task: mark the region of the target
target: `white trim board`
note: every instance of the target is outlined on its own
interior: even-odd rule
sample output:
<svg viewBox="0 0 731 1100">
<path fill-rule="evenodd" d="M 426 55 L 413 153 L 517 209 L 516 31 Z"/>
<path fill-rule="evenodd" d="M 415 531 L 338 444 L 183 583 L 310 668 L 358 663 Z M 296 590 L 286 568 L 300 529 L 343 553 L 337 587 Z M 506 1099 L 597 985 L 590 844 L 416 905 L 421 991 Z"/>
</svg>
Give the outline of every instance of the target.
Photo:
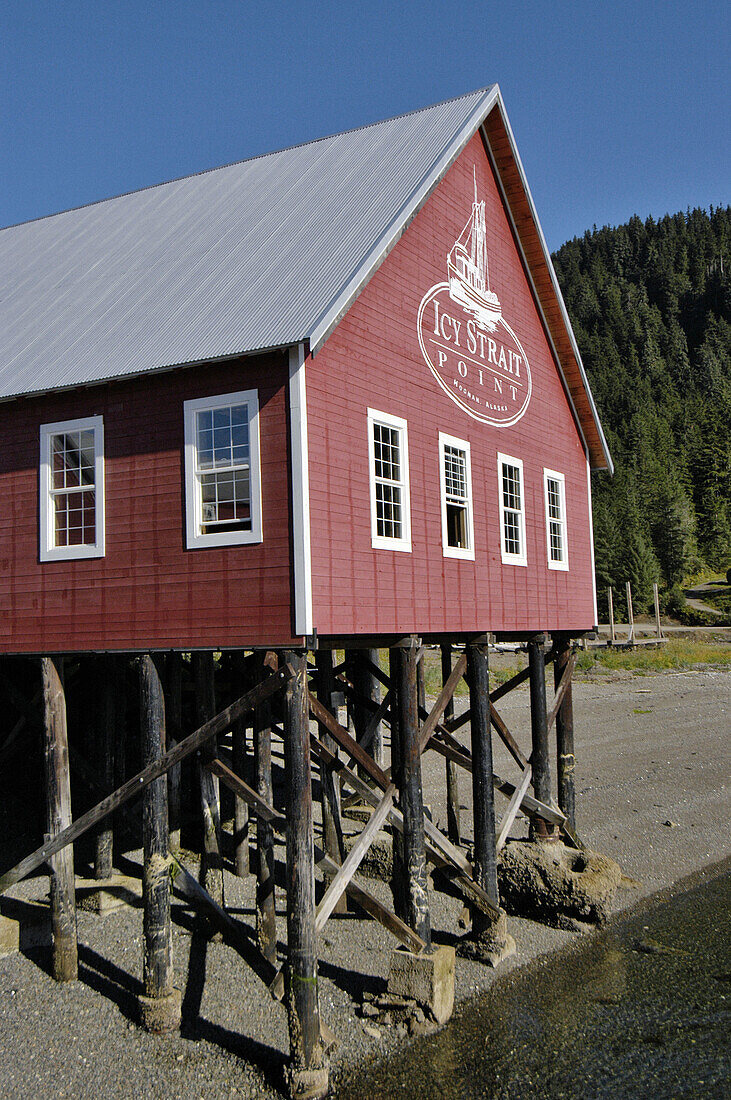
<svg viewBox="0 0 731 1100">
<path fill-rule="evenodd" d="M 311 636 L 314 630 L 312 582 L 308 431 L 304 344 L 300 343 L 289 350 L 289 393 L 292 488 L 294 595 L 294 634 L 304 637 Z"/>
</svg>

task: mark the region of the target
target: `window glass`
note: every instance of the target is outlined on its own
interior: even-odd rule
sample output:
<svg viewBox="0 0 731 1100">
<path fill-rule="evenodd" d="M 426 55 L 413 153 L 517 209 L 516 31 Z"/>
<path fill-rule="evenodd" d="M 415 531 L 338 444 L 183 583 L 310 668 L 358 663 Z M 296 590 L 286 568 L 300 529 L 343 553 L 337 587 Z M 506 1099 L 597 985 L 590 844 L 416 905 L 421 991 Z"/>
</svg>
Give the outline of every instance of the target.
<svg viewBox="0 0 731 1100">
<path fill-rule="evenodd" d="M 368 421 L 370 466 L 372 543 L 374 547 L 401 550 L 411 550 L 406 422 L 398 418 L 368 410 Z"/>
<path fill-rule="evenodd" d="M 185 403 L 186 435 L 186 498 L 188 547 L 237 544 L 261 540 L 261 529 L 258 438 L 258 404 L 256 390 Z"/>
<path fill-rule="evenodd" d="M 41 426 L 41 559 L 100 556 L 104 553 L 103 480 L 103 428 L 101 416 L 83 420 Z"/>
<path fill-rule="evenodd" d="M 464 557 L 474 560 L 470 454 L 469 444 L 441 433 L 439 437 L 441 470 L 443 548 L 445 556 Z"/>
<path fill-rule="evenodd" d="M 568 569 L 568 557 L 566 523 L 565 490 L 565 478 L 563 474 L 548 470 L 544 470 L 544 482 L 546 515 L 547 549 L 549 568 L 558 569 Z"/>
<path fill-rule="evenodd" d="M 498 455 L 500 487 L 501 556 L 505 564 L 527 565 L 525 538 L 525 522 L 522 461 L 508 456 Z"/>
</svg>

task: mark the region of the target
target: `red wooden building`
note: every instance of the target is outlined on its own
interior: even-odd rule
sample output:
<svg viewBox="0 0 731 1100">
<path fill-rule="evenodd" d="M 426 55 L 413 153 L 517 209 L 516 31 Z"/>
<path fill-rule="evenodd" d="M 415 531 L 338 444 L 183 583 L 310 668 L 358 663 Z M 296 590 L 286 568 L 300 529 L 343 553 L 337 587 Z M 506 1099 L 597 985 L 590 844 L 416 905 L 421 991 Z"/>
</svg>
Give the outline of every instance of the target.
<svg viewBox="0 0 731 1100">
<path fill-rule="evenodd" d="M 590 630 L 596 620 L 592 559 L 590 469 L 609 467 L 610 459 L 498 89 L 492 88 L 393 120 L 4 230 L 0 234 L 4 292 L 0 333 L 0 488 L 9 519 L 0 532 L 0 652 L 17 653 L 284 646 L 304 637 L 386 636 L 417 632 L 424 636 Z"/>
<path fill-rule="evenodd" d="M 537 839 L 552 840 L 558 827 L 574 842 L 570 640 L 596 625 L 590 470 L 612 468 L 610 458 L 497 85 L 405 116 L 0 231 L 0 490 L 7 517 L 0 531 L 0 657 L 0 684 L 17 700 L 14 669 L 43 701 L 48 842 L 0 878 L 0 892 L 50 860 L 55 973 L 64 979 L 77 974 L 72 842 L 144 789 L 145 1020 L 153 1031 L 180 1025 L 180 999 L 173 987 L 166 778 L 198 749 L 206 912 L 221 915 L 223 865 L 217 785 L 219 778 L 237 795 L 235 836 L 245 803 L 257 816 L 256 940 L 273 972 L 276 955 L 273 827 L 286 832 L 292 1095 L 325 1096 L 328 1066 L 318 1018 L 315 935 L 346 890 L 413 953 L 431 954 L 427 857 L 474 910 L 470 937 L 483 957 L 503 953 L 508 942 L 498 896 L 497 852 L 522 807 Z M 113 788 L 115 746 L 126 737 L 124 695 L 114 687 L 138 670 L 144 770 L 72 825 L 62 664 L 74 653 L 76 707 L 86 710 L 89 693 L 100 693 L 93 741 L 102 788 Z M 394 848 L 394 914 L 354 880 L 357 861 L 345 856 L 336 786 L 339 781 L 376 809 L 353 850 L 359 860 L 386 819 L 403 838 Z M 448 837 L 423 816 L 420 756 L 428 747 L 447 757 Z M 489 635 L 528 641 L 529 668 L 489 695 L 487 645 Z M 532 755 L 525 756 L 493 707 L 495 698 L 530 678 Z M 325 873 L 332 878 L 315 917 L 311 751 L 319 769 Z M 428 716 L 417 691 L 423 640 L 441 644 L 444 686 Z M 219 662 L 242 697 L 213 719 L 214 650 L 264 650 Z M 461 848 L 456 765 L 471 771 L 473 794 L 472 864 Z M 515 786 L 492 775 L 491 723 L 523 773 Z M 283 737 L 287 800 L 277 808 L 272 780 L 271 728 Z M 558 808 L 552 803 L 547 734 L 555 721 L 558 747 Z M 451 698 L 463 674 L 470 688 L 470 712 L 450 722 Z M 96 874 L 111 874 L 112 840 L 110 827 L 97 837 Z M 252 712 L 255 787 L 246 783 L 247 734 L 240 718 Z M 199 729 L 182 729 L 184 665 Z M 382 720 L 391 727 L 391 769 L 373 748 Z M 355 740 L 337 720 L 341 692 L 349 696 Z M 496 838 L 493 787 L 511 800 Z M 231 731 L 231 767 L 216 757 L 216 738 Z M 554 661 L 556 696 L 547 712 L 544 667 Z M 165 753 L 164 683 L 176 747 Z M 236 839 L 236 872 L 248 869 L 248 840 Z M 471 750 L 452 736 L 470 719 Z M 389 676 L 370 651 L 390 649 Z M 343 666 L 332 667 L 335 648 L 349 651 Z M 275 715 L 263 703 L 283 691 Z M 338 758 L 336 741 L 359 771 Z"/>
</svg>

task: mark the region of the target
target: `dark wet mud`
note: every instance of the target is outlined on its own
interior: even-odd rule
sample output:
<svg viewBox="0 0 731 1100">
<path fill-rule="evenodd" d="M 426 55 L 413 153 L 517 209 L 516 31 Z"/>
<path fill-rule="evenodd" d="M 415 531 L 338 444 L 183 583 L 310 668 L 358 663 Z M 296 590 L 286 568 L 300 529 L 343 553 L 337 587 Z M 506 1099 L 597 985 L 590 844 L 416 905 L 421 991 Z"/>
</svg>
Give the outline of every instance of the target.
<svg viewBox="0 0 731 1100">
<path fill-rule="evenodd" d="M 621 1097 L 660 1100 L 669 1097 L 731 1097 L 731 860 L 641 905 L 633 914 L 611 922 L 602 932 L 558 955 L 546 957 L 498 982 L 485 997 L 463 1006 L 448 1026 L 436 1035 L 416 1041 L 380 1065 L 373 1063 L 340 1085 L 339 1096 L 349 1100 L 389 1098 L 490 1098 L 494 1100 Z"/>
</svg>

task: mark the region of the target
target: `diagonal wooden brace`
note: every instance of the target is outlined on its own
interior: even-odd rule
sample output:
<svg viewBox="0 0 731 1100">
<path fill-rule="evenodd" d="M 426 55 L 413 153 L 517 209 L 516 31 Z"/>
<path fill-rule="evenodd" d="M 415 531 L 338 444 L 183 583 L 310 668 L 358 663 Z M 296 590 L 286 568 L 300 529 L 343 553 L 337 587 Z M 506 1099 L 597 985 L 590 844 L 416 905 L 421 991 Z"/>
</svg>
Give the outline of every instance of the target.
<svg viewBox="0 0 731 1100">
<path fill-rule="evenodd" d="M 574 652 L 570 656 L 563 673 L 552 704 L 547 720 L 547 728 L 549 731 L 555 722 L 567 690 L 571 682 L 574 669 L 578 658 L 578 654 Z"/>
<path fill-rule="evenodd" d="M 188 736 L 70 825 L 0 877 L 0 895 L 46 862 L 50 857 L 75 841 L 111 813 L 132 799 L 137 797 L 153 782 L 202 746 L 228 729 L 232 722 L 255 707 L 258 703 L 282 689 L 292 674 L 288 665 L 270 676 Z"/>
</svg>

